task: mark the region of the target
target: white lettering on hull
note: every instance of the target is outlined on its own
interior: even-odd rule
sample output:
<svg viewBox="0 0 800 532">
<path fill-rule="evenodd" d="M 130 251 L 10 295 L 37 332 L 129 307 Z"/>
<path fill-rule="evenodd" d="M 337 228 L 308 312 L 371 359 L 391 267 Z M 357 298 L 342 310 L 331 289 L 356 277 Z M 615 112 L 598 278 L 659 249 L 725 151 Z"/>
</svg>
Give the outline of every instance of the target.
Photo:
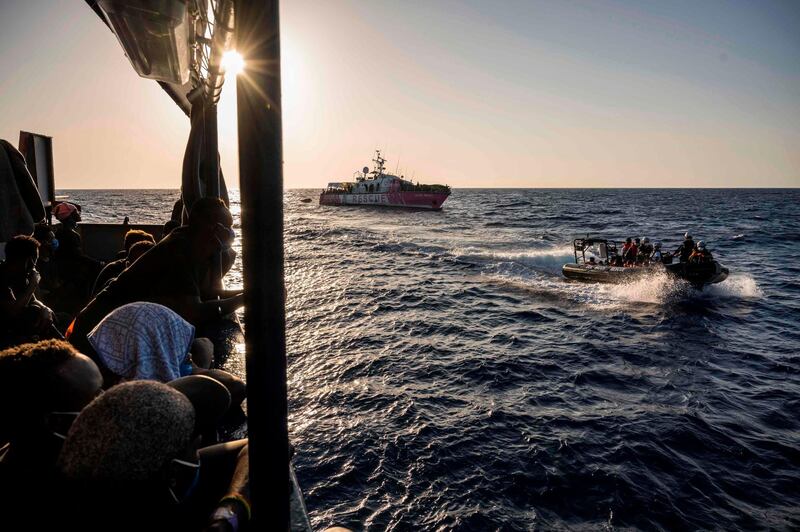
<svg viewBox="0 0 800 532">
<path fill-rule="evenodd" d="M 388 194 L 377 193 L 379 194 L 365 194 L 343 195 L 343 203 L 348 204 L 362 204 L 389 205 Z"/>
</svg>

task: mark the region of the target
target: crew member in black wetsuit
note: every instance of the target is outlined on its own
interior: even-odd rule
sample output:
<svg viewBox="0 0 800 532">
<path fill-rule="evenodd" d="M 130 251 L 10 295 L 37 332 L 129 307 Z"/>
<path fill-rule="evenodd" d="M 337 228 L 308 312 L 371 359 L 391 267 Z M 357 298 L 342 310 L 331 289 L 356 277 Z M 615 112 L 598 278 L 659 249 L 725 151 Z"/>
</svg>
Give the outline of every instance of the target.
<svg viewBox="0 0 800 532">
<path fill-rule="evenodd" d="M 691 235 L 689 232 L 686 232 L 684 236 L 684 242 L 677 249 L 673 255 L 679 255 L 681 264 L 687 262 L 695 247 L 695 244 Z"/>
<path fill-rule="evenodd" d="M 643 237 L 642 243 L 639 247 L 639 254 L 637 260 L 640 264 L 648 264 L 654 249 L 648 237 Z"/>
</svg>

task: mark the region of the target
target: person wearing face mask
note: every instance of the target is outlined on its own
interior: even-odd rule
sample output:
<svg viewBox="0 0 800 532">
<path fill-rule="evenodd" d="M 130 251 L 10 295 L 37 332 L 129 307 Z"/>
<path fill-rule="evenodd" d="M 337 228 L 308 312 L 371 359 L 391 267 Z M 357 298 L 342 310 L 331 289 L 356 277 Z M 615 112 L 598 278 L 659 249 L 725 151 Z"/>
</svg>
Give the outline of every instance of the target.
<svg viewBox="0 0 800 532">
<path fill-rule="evenodd" d="M 199 430 L 203 420 L 211 415 L 201 393 L 187 393 L 185 385 L 170 386 L 152 381 L 136 381 L 117 385 L 88 405 L 73 423 L 59 459 L 59 468 L 68 487 L 67 494 L 77 502 L 68 506 L 63 522 L 83 530 L 191 530 L 189 523 L 206 523 L 214 510 L 213 505 L 196 504 L 203 494 L 223 493 L 222 501 L 241 513 L 241 524 L 247 519 L 247 478 L 241 478 L 241 471 L 246 471 L 248 459 L 244 440 L 210 448 L 200 448 Z M 228 467 L 226 474 L 220 474 L 220 461 L 233 462 L 234 468 Z"/>
<path fill-rule="evenodd" d="M 17 235 L 5 245 L 6 260 L 0 264 L 0 348 L 16 345 L 26 342 L 55 337 L 57 332 L 53 330 L 53 311 L 36 298 L 35 294 L 42 277 L 36 269 L 39 253 L 39 242 L 30 236 Z"/>
<path fill-rule="evenodd" d="M 60 244 L 49 225 L 42 223 L 35 226 L 33 237 L 40 243 L 39 252 L 39 258 L 37 264 L 37 269 L 41 274 L 42 278 L 36 292 L 37 298 L 45 298 L 58 289 L 59 285 L 58 273 L 54 258 Z"/>
<path fill-rule="evenodd" d="M 33 236 L 40 244 L 39 253 L 40 251 L 40 261 L 50 261 L 59 248 L 60 244 L 53 231 L 46 223 L 36 225 Z"/>
<path fill-rule="evenodd" d="M 37 499 L 56 476 L 56 461 L 62 445 L 71 424 L 85 405 L 100 393 L 103 382 L 99 369 L 89 358 L 77 352 L 69 343 L 58 340 L 47 340 L 32 344 L 25 344 L 0 352 L 0 441 L 7 442 L 0 449 L 0 502 L 18 511 L 27 503 Z"/>
<path fill-rule="evenodd" d="M 195 202 L 190 213 L 188 225 L 178 227 L 106 285 L 78 315 L 68 331 L 70 341 L 83 352 L 91 355 L 93 351 L 86 339 L 89 332 L 109 313 L 120 306 L 137 301 L 158 303 L 170 308 L 196 327 L 233 312 L 244 304 L 243 292 L 223 290 L 207 282 L 209 273 L 220 261 L 220 257 L 230 257 L 233 253 L 231 247 L 235 236 L 232 227 L 232 215 L 219 198 L 203 198 Z"/>
</svg>

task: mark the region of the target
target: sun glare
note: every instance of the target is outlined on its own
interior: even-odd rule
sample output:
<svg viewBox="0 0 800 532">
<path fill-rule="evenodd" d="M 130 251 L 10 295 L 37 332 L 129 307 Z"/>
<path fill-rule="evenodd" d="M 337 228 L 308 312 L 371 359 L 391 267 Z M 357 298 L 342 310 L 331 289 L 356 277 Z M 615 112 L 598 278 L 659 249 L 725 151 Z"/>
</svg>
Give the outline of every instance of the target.
<svg viewBox="0 0 800 532">
<path fill-rule="evenodd" d="M 244 70 L 245 66 L 243 57 L 236 50 L 231 50 L 224 53 L 223 55 L 221 64 L 225 72 L 234 76 L 239 74 Z"/>
</svg>

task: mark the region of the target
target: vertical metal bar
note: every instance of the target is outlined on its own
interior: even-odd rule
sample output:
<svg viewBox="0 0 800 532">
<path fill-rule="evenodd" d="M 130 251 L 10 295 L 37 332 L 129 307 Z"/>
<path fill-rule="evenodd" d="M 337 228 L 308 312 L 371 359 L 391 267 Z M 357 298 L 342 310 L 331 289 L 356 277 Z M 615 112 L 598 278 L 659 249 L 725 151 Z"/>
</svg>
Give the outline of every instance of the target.
<svg viewBox="0 0 800 532">
<path fill-rule="evenodd" d="M 245 59 L 246 70 L 237 80 L 237 92 L 241 207 L 245 301 L 245 333 L 247 353 L 248 410 L 250 450 L 250 475 L 253 517 L 252 530 L 287 530 L 289 525 L 289 472 L 287 419 L 283 223 L 283 193 L 280 54 L 278 0 L 236 0 L 236 47 Z"/>
</svg>

